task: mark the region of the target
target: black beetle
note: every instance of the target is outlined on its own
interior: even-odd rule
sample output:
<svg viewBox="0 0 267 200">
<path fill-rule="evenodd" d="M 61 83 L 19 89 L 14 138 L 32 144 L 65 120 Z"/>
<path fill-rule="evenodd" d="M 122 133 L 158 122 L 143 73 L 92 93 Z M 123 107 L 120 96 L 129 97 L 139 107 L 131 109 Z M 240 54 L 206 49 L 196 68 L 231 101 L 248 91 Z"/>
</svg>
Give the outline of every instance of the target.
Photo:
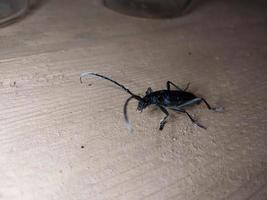
<svg viewBox="0 0 267 200">
<path fill-rule="evenodd" d="M 188 116 L 193 123 L 202 128 L 207 129 L 195 120 L 185 109 L 194 105 L 204 102 L 209 110 L 220 111 L 224 108 L 219 108 L 211 107 L 205 99 L 200 97 L 195 96 L 193 93 L 187 92 L 189 86 L 189 82 L 186 88 L 182 89 L 173 83 L 168 80 L 166 84 L 167 88 L 168 89 L 164 90 L 153 91 L 149 86 L 144 97 L 139 96 L 133 93 L 127 88 L 121 84 L 105 76 L 96 73 L 90 72 L 85 72 L 80 75 L 80 81 L 82 84 L 82 77 L 89 76 L 96 76 L 108 80 L 117 85 L 131 95 L 126 101 L 124 105 L 124 116 L 127 127 L 131 130 L 131 126 L 129 122 L 127 112 L 127 108 L 128 104 L 131 99 L 135 99 L 139 102 L 137 108 L 137 110 L 141 112 L 147 107 L 151 105 L 157 106 L 166 115 L 160 122 L 160 126 L 159 130 L 163 130 L 165 124 L 169 115 L 168 109 L 172 110 L 177 112 L 184 113 Z M 171 90 L 170 87 L 172 84 L 177 90 Z"/>
</svg>

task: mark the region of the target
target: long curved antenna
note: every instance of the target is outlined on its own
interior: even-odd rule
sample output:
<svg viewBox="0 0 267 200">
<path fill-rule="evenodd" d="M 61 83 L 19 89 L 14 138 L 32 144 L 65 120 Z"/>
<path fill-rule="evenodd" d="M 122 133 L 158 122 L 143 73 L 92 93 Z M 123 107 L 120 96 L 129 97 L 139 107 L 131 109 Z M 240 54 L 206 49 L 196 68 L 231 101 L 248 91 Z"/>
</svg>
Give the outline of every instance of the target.
<svg viewBox="0 0 267 200">
<path fill-rule="evenodd" d="M 138 100 L 143 99 L 139 96 L 134 94 L 127 88 L 121 84 L 105 76 L 92 72 L 84 72 L 80 74 L 80 81 L 82 84 L 82 78 L 88 76 L 92 75 L 95 76 L 105 79 L 112 82 L 113 83 L 120 87 L 125 91 Z"/>
<path fill-rule="evenodd" d="M 132 131 L 133 130 L 128 118 L 127 109 L 129 101 L 133 99 L 133 98 L 137 98 L 133 96 L 130 96 L 126 101 L 124 105 L 124 111 L 123 109 L 124 114 L 125 124 L 127 128 L 131 133 Z"/>
</svg>

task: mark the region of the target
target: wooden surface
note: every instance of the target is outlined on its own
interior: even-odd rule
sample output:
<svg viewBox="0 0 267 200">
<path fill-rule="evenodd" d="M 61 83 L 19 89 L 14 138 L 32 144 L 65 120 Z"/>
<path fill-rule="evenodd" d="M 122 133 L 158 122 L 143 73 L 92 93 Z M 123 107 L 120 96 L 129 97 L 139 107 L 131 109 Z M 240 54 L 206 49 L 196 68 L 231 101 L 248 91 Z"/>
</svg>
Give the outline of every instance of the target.
<svg viewBox="0 0 267 200">
<path fill-rule="evenodd" d="M 191 13 L 181 18 L 169 20 L 156 20 L 128 17 L 104 8 L 98 0 L 68 0 L 44 1 L 42 6 L 32 12 L 22 21 L 0 30 L 0 155 L 0 199 L 9 200 L 93 200 L 100 199 L 117 200 L 121 199 L 134 200 L 138 199 L 155 200 L 169 199 L 182 200 L 220 200 L 224 199 L 239 200 L 263 200 L 267 198 L 267 138 L 266 134 L 267 126 L 267 75 L 267 14 L 266 5 L 245 1 L 207 1 L 195 6 Z M 225 106 L 225 113 L 215 113 L 208 111 L 204 105 L 187 110 L 209 129 L 203 130 L 193 125 L 187 117 L 173 112 L 162 132 L 158 130 L 160 120 L 164 115 L 153 108 L 145 110 L 142 114 L 136 112 L 136 102 L 131 102 L 129 112 L 134 131 L 131 135 L 124 125 L 122 107 L 128 95 L 108 82 L 94 78 L 86 79 L 84 84 L 79 83 L 79 74 L 85 71 L 92 71 L 107 75 L 124 84 L 138 94 L 143 94 L 148 86 L 155 90 L 164 88 L 168 79 L 183 87 L 191 81 L 190 91 L 206 98 L 211 105 Z"/>
</svg>

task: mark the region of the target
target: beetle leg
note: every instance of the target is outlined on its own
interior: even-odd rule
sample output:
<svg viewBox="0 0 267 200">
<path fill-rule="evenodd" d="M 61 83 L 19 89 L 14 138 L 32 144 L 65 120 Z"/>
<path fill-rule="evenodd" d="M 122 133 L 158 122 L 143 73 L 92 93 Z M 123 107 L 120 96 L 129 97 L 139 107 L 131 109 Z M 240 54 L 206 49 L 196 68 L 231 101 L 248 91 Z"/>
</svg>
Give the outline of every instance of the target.
<svg viewBox="0 0 267 200">
<path fill-rule="evenodd" d="M 170 81 L 167 81 L 166 86 L 167 84 L 167 90 L 170 90 L 170 85 L 173 85 L 178 91 L 182 91 L 183 90 L 176 85 Z"/>
<path fill-rule="evenodd" d="M 165 113 L 167 115 L 162 119 L 160 121 L 160 126 L 159 130 L 163 130 L 164 126 L 167 121 L 167 119 L 169 115 L 168 111 L 166 110 L 167 109 L 161 106 L 158 107 L 162 110 L 161 111 Z"/>
<path fill-rule="evenodd" d="M 172 108 L 181 110 L 185 108 L 186 107 L 188 107 L 201 103 L 202 99 L 197 97 L 197 98 L 191 100 L 186 102 L 187 103 L 182 104 L 178 106 L 172 107 L 168 107 L 171 109 Z"/>
<path fill-rule="evenodd" d="M 204 98 L 201 98 L 201 99 L 206 105 L 209 110 L 212 110 L 218 112 L 222 112 L 224 110 L 223 107 L 217 107 L 219 108 L 215 107 L 211 107 L 208 103 Z"/>
<path fill-rule="evenodd" d="M 146 96 L 147 95 L 153 92 L 151 88 L 149 87 L 146 92 Z"/>
<path fill-rule="evenodd" d="M 204 129 L 208 129 L 207 128 L 198 122 L 186 111 L 182 109 L 170 108 L 172 110 L 179 112 L 184 113 L 189 117 L 192 122 L 193 123 L 200 127 Z"/>
<path fill-rule="evenodd" d="M 190 119 L 192 122 L 193 123 L 200 127 L 204 129 L 208 129 L 207 128 L 198 122 L 194 119 L 193 118 L 189 113 L 184 110 L 181 112 L 184 112 L 186 115 L 187 113 L 187 115 Z"/>
<path fill-rule="evenodd" d="M 182 90 L 185 91 L 189 88 L 190 82 L 189 83 L 188 81 L 187 86 Z"/>
<path fill-rule="evenodd" d="M 221 112 L 225 109 L 222 107 L 211 107 L 208 103 L 204 98 L 200 98 L 198 97 L 185 103 L 176 107 L 176 108 L 181 110 L 185 108 L 186 107 L 192 106 L 193 105 L 198 104 L 202 102 L 204 102 L 209 110 L 212 110 L 217 112 Z"/>
</svg>

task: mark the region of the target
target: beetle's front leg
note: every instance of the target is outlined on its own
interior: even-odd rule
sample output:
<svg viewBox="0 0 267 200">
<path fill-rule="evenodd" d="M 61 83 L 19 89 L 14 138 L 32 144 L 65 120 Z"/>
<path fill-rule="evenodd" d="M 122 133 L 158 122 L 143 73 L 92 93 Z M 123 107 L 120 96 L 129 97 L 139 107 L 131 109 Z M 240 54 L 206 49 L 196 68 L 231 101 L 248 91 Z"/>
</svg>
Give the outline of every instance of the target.
<svg viewBox="0 0 267 200">
<path fill-rule="evenodd" d="M 161 111 L 165 113 L 167 115 L 162 119 L 160 121 L 160 126 L 159 130 L 163 130 L 165 123 L 166 125 L 167 119 L 169 115 L 168 111 L 163 107 L 161 106 L 158 107 L 162 110 Z"/>
<path fill-rule="evenodd" d="M 147 95 L 153 92 L 153 90 L 149 87 L 146 92 L 146 96 Z"/>
</svg>

